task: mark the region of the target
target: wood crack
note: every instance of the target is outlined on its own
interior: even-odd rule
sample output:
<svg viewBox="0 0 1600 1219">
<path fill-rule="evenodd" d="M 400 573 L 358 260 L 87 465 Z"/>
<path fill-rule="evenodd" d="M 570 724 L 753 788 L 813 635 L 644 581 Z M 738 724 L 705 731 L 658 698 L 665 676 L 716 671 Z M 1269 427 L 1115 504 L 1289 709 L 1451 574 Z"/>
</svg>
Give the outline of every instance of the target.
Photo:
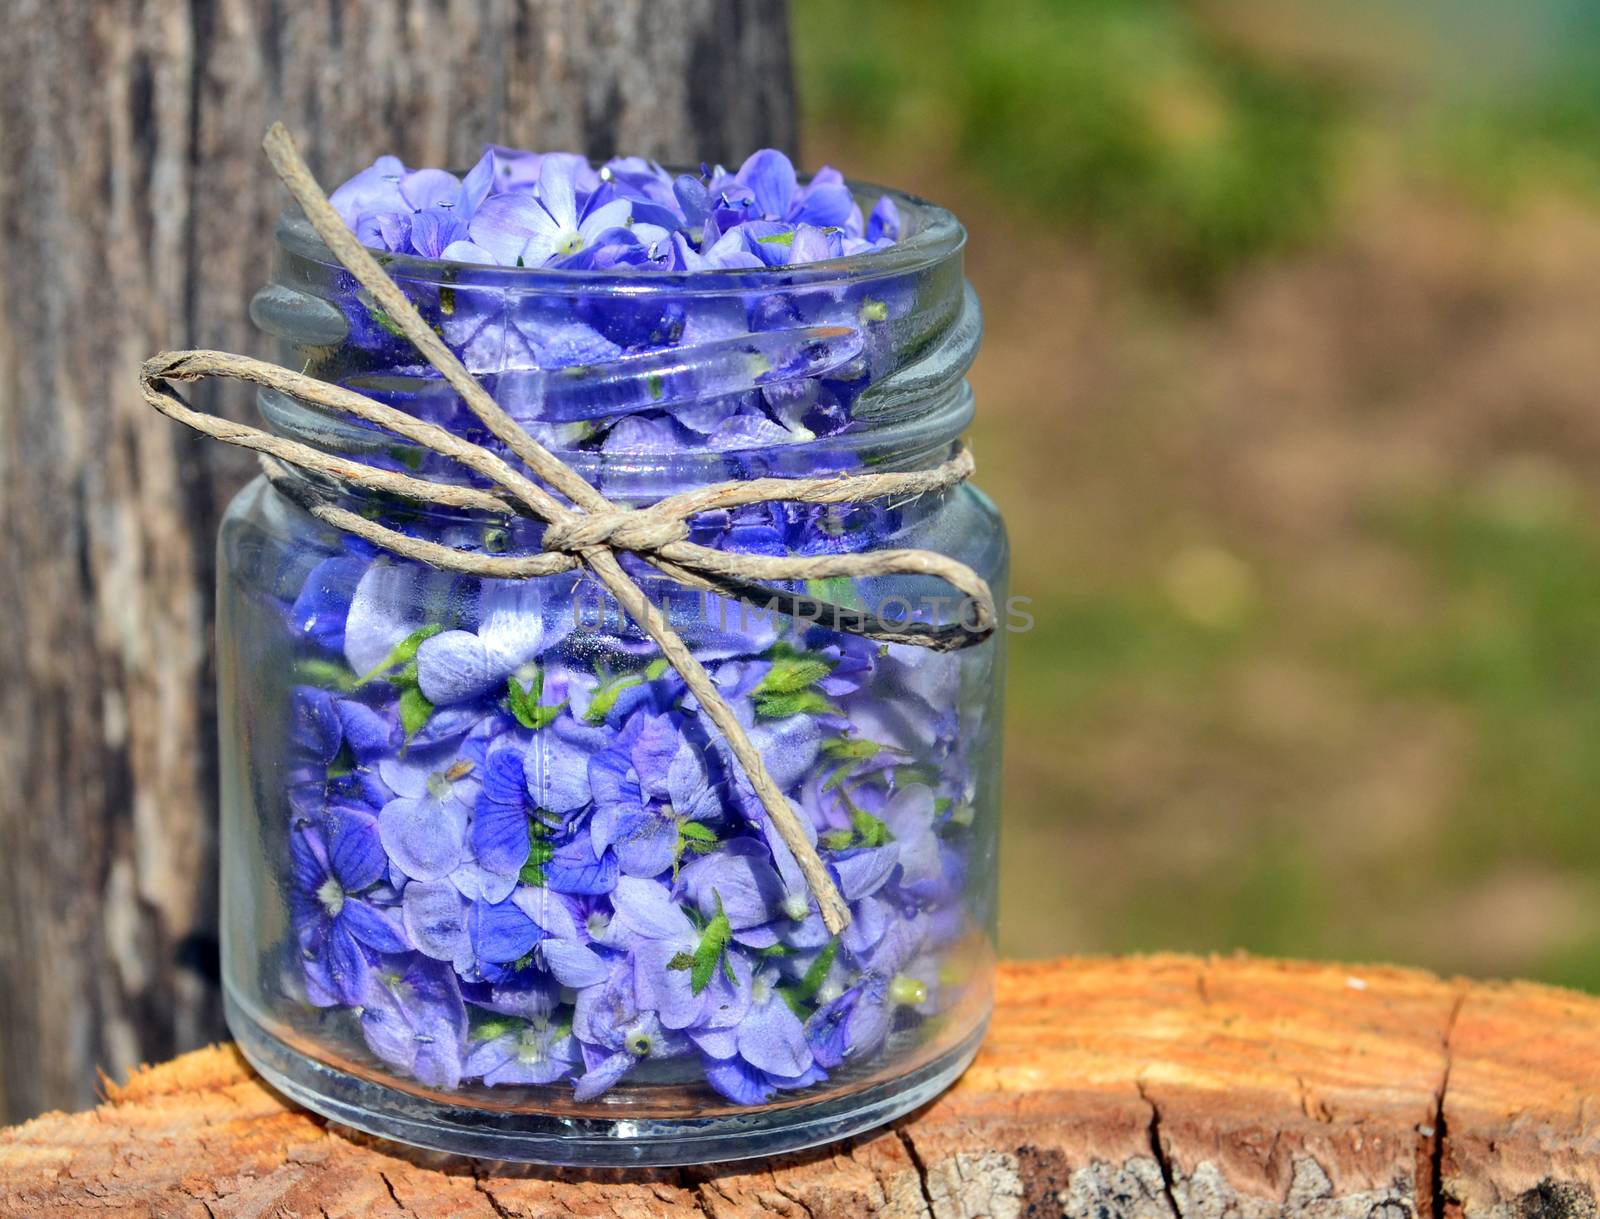
<svg viewBox="0 0 1600 1219">
<path fill-rule="evenodd" d="M 1429 1154 L 1427 1213 L 1433 1219 L 1445 1219 L 1451 1205 L 1459 1206 L 1458 1200 L 1448 1194 L 1443 1177 L 1449 1139 L 1445 1108 L 1453 1061 L 1453 1041 L 1456 1027 L 1468 994 L 1467 988 L 1462 988 L 1458 993 L 1449 1013 L 1442 1040 L 1442 1066 L 1439 1085 L 1436 1091 Z M 1423 1213 L 1423 1198 L 1417 1200 L 1419 1214 Z"/>
<path fill-rule="evenodd" d="M 1163 1196 L 1174 1219 L 1181 1219 L 1182 1214 L 1175 1195 L 1174 1169 L 1162 1141 L 1160 1107 L 1148 1093 L 1143 1080 L 1137 1082 L 1138 1093 L 1150 1109 L 1150 1119 L 1147 1130 L 1150 1149 L 1157 1165 L 1161 1180 Z"/>
<path fill-rule="evenodd" d="M 917 1176 L 921 1195 L 928 1215 L 932 1219 L 936 1216 L 935 1205 L 931 1191 L 927 1167 L 908 1130 L 903 1126 L 895 1126 L 893 1132 L 904 1148 Z"/>
<path fill-rule="evenodd" d="M 475 1191 L 481 1194 L 499 1219 L 514 1219 L 513 1214 L 498 1200 L 485 1179 L 479 1172 L 479 1164 L 475 1161 L 470 1164 L 469 1169 Z"/>
</svg>

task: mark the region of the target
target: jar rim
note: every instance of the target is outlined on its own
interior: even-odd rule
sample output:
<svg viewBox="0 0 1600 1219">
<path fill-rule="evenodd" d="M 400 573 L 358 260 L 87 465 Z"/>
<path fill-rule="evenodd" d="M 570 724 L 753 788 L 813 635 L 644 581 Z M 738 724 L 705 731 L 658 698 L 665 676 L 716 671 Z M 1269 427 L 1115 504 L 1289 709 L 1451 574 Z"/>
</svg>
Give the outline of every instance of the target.
<svg viewBox="0 0 1600 1219">
<path fill-rule="evenodd" d="M 505 267 L 429 258 L 418 255 L 372 250 L 390 274 L 415 282 L 567 294 L 579 289 L 643 296 L 659 293 L 700 296 L 738 294 L 834 281 L 865 282 L 928 268 L 963 250 L 967 231 L 951 211 L 919 196 L 855 179 L 846 179 L 845 184 L 859 204 L 887 196 L 894 202 L 908 233 L 893 244 L 879 249 L 792 266 L 674 271 L 647 269 L 605 270 L 553 267 Z M 293 254 L 338 270 L 341 265 L 295 204 L 289 204 L 280 215 L 275 233 L 278 243 Z"/>
</svg>

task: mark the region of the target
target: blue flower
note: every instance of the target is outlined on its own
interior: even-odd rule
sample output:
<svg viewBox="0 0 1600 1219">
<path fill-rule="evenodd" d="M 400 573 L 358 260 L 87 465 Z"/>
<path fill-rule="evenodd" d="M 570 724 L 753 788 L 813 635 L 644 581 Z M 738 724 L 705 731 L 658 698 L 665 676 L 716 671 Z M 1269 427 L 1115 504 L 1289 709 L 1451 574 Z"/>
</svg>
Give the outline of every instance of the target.
<svg viewBox="0 0 1600 1219">
<path fill-rule="evenodd" d="M 379 1058 L 430 1087 L 453 1090 L 461 1081 L 467 1024 L 466 1012 L 455 974 L 448 965 L 415 953 L 385 958 L 370 971 L 360 1003 L 360 1024 L 367 1045 Z"/>
<path fill-rule="evenodd" d="M 475 212 L 470 227 L 471 239 L 504 266 L 541 267 L 555 258 L 578 253 L 610 230 L 626 225 L 633 214 L 628 200 L 616 197 L 579 213 L 574 165 L 567 161 L 547 156 L 540 168 L 537 187 L 533 193 L 510 192 L 492 196 Z"/>
<path fill-rule="evenodd" d="M 519 1022 L 508 1022 L 505 1027 L 495 1026 L 495 1034 L 471 1046 L 463 1069 L 468 1076 L 480 1077 L 487 1086 L 507 1084 L 535 1085 L 552 1083 L 570 1075 L 580 1063 L 580 1052 L 569 1025 L 560 1023 L 553 1012 L 543 1012 Z"/>
<path fill-rule="evenodd" d="M 591 758 L 588 771 L 596 808 L 589 822 L 592 844 L 597 855 L 609 848 L 615 851 L 621 871 L 628 876 L 654 877 L 670 869 L 677 858 L 678 819 L 667 799 L 669 793 L 668 774 L 682 742 L 672 719 L 642 711 L 632 716 L 610 746 Z"/>
<path fill-rule="evenodd" d="M 374 954 L 402 952 L 411 947 L 404 932 L 361 895 L 379 885 L 387 864 L 373 817 L 356 809 L 330 809 L 318 822 L 297 827 L 290 834 L 291 873 L 288 906 L 305 966 L 310 999 L 321 1006 L 361 1003 L 366 992 Z"/>
<path fill-rule="evenodd" d="M 864 1057 L 883 1043 L 892 1026 L 892 1010 L 889 1003 L 889 977 L 881 972 L 869 973 L 834 999 L 822 1005 L 806 1022 L 805 1031 L 814 1060 L 825 1068 L 832 1069 L 844 1064 L 847 1059 Z"/>
</svg>

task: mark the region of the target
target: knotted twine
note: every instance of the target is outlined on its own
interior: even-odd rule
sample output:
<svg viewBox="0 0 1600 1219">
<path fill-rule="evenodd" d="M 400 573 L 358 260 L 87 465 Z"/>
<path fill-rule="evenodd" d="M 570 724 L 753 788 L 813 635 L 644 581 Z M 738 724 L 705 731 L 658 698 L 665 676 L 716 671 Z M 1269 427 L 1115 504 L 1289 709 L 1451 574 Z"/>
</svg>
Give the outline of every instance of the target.
<svg viewBox="0 0 1600 1219">
<path fill-rule="evenodd" d="M 618 507 L 521 428 L 482 387 L 343 221 L 303 162 L 288 131 L 277 122 L 262 143 L 272 165 L 326 246 L 477 417 L 540 481 L 526 477 L 491 450 L 354 391 L 248 357 L 206 350 L 163 352 L 145 362 L 140 373 L 143 395 L 156 410 L 208 436 L 259 452 L 266 476 L 317 519 L 401 556 L 447 571 L 488 578 L 525 579 L 584 567 L 603 583 L 630 618 L 648 633 L 725 740 L 814 894 L 826 928 L 835 935 L 850 924 L 850 912 L 800 821 L 710 675 L 616 556 L 628 551 L 681 584 L 735 598 L 765 597 L 767 609 L 812 620 L 826 610 L 832 627 L 872 638 L 948 651 L 980 642 L 995 630 L 996 606 L 986 582 L 967 565 L 928 550 L 902 549 L 820 556 L 765 556 L 724 552 L 689 542 L 689 519 L 702 512 L 776 501 L 831 505 L 919 495 L 952 487 L 970 476 L 975 464 L 964 446 L 947 462 L 925 471 L 801 479 L 763 478 L 707 485 L 640 508 Z M 497 491 L 440 483 L 342 458 L 299 442 L 193 409 L 171 386 L 210 377 L 241 380 L 377 425 L 485 476 Z M 545 521 L 541 553 L 509 556 L 464 551 L 394 531 L 337 504 L 284 466 L 306 470 L 344 484 L 447 507 L 520 515 Z M 946 625 L 900 622 L 765 586 L 761 581 L 800 581 L 895 574 L 937 577 L 965 595 L 971 617 Z"/>
</svg>

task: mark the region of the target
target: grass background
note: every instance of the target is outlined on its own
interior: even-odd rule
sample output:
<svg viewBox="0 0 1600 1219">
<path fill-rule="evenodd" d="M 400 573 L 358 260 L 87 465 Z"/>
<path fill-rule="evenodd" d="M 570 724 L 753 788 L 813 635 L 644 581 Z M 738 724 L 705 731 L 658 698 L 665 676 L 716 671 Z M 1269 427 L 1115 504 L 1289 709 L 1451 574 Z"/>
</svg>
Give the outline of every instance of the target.
<svg viewBox="0 0 1600 1219">
<path fill-rule="evenodd" d="M 1033 597 L 1037 629 L 1011 639 L 1001 943 L 1009 955 L 1167 948 L 1391 959 L 1478 974 L 1518 974 L 1600 990 L 1600 153 L 1600 9 L 1584 0 L 984 0 L 794 0 L 808 161 L 907 188 L 953 206 L 971 230 L 968 271 L 986 305 L 987 339 L 974 374 L 981 480 L 1006 510 L 1015 543 L 1014 591 Z"/>
</svg>

